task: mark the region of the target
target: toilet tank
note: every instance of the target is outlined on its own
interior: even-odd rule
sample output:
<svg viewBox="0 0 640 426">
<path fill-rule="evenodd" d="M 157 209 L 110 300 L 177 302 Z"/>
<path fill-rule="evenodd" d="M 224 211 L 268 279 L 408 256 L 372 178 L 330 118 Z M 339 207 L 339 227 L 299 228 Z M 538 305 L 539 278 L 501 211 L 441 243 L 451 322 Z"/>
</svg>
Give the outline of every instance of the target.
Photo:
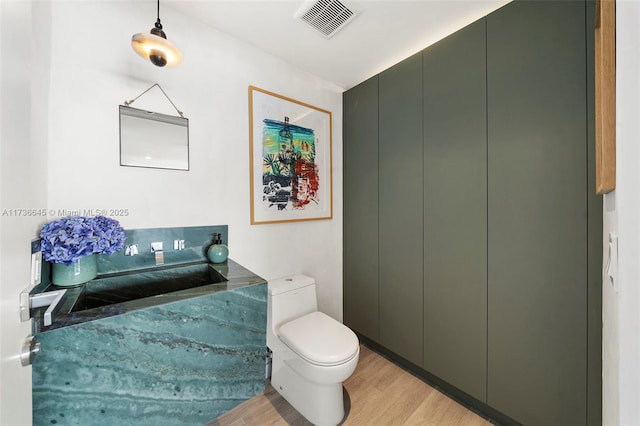
<svg viewBox="0 0 640 426">
<path fill-rule="evenodd" d="M 293 275 L 291 276 L 268 281 L 268 297 L 267 318 L 268 334 L 272 333 L 276 334 L 279 327 L 285 323 L 317 310 L 316 288 L 314 279 L 304 275 Z"/>
</svg>

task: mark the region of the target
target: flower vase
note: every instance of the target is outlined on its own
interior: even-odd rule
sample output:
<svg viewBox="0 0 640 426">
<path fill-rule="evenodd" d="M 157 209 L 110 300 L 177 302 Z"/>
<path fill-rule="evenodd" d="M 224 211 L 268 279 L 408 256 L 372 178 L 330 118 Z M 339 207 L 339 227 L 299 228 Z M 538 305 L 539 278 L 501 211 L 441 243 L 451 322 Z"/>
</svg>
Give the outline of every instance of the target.
<svg viewBox="0 0 640 426">
<path fill-rule="evenodd" d="M 61 263 L 52 263 L 52 283 L 58 286 L 75 286 L 89 281 L 97 276 L 97 258 L 95 254 L 91 254 L 74 261 L 69 265 Z"/>
</svg>

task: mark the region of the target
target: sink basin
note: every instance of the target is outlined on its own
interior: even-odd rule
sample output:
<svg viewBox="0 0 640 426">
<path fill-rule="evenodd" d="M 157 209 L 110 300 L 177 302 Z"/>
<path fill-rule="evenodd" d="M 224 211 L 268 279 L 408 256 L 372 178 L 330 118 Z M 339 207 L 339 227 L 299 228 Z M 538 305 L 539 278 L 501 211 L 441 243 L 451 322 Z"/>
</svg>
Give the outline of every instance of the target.
<svg viewBox="0 0 640 426">
<path fill-rule="evenodd" d="M 202 286 L 226 282 L 228 280 L 210 264 L 202 263 L 198 264 L 178 267 L 156 268 L 144 271 L 139 271 L 94 279 L 86 284 L 70 312 L 76 312 L 94 308 L 185 290 Z"/>
</svg>

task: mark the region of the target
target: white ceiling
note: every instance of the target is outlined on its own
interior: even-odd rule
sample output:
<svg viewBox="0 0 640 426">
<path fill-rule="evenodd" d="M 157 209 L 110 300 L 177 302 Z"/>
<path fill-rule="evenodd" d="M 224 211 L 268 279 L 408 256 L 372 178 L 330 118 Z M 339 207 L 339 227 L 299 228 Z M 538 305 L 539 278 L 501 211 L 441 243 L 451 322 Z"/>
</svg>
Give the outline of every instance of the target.
<svg viewBox="0 0 640 426">
<path fill-rule="evenodd" d="M 295 13 L 306 4 L 304 0 L 163 0 L 162 4 L 178 10 L 186 15 L 204 22 L 214 28 L 251 44 L 282 59 L 287 62 L 335 84 L 344 89 L 348 89 L 395 64 L 505 4 L 511 0 L 341 0 L 344 5 L 358 13 L 357 17 L 329 39 L 301 21 L 294 18 Z"/>
</svg>

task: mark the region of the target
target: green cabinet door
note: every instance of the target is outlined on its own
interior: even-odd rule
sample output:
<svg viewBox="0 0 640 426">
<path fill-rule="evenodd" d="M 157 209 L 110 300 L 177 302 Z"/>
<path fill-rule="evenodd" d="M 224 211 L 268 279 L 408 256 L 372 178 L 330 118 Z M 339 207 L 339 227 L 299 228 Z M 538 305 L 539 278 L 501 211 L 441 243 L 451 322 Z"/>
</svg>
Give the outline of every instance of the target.
<svg viewBox="0 0 640 426">
<path fill-rule="evenodd" d="M 378 258 L 379 278 L 379 335 L 381 344 L 402 357 L 419 366 L 423 364 L 423 241 L 423 146 L 422 123 L 422 54 L 417 54 L 381 73 L 379 77 L 379 250 Z"/>
<path fill-rule="evenodd" d="M 344 132 L 343 146 L 344 152 L 344 228 L 343 232 L 344 248 L 344 321 L 347 326 L 373 340 L 378 342 L 378 77 L 376 76 L 347 91 L 343 96 Z"/>
<path fill-rule="evenodd" d="M 601 425 L 602 421 L 602 300 L 603 293 L 602 282 L 603 213 L 603 200 L 601 196 L 596 195 L 595 180 L 596 173 L 595 166 L 595 125 L 594 86 L 595 60 L 594 37 L 587 36 L 587 85 L 588 137 L 588 195 L 588 276 L 589 288 L 587 296 L 588 306 L 588 316 L 587 325 L 588 331 L 587 364 L 587 424 L 591 426 Z M 587 0 L 586 29 L 595 28 L 595 0 Z"/>
<path fill-rule="evenodd" d="M 489 405 L 520 422 L 530 425 L 574 425 L 586 423 L 587 322 L 587 104 L 585 3 L 581 1 L 515 1 L 489 15 L 487 19 L 488 189 L 488 376 L 487 401 Z"/>
<path fill-rule="evenodd" d="M 481 19 L 423 51 L 424 119 L 424 362 L 425 369 L 481 401 L 486 402 L 487 231 L 486 43 L 485 20 Z"/>
</svg>

